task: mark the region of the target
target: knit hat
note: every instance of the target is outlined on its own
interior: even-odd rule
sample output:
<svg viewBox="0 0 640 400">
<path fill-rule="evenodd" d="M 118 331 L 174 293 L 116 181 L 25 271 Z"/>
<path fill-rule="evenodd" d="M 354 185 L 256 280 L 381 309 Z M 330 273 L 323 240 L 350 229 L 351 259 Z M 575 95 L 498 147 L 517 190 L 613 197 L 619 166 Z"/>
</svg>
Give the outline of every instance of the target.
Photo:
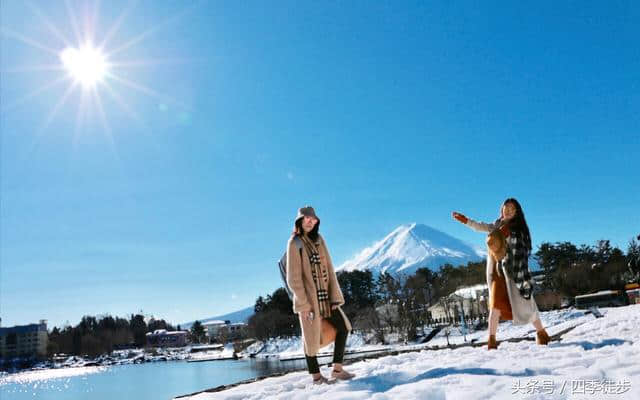
<svg viewBox="0 0 640 400">
<path fill-rule="evenodd" d="M 306 206 L 299 209 L 298 212 L 295 222 L 297 223 L 297 221 L 301 219 L 305 216 L 313 217 L 317 219 L 319 224 L 320 220 L 315 213 L 315 210 L 310 206 Z"/>
</svg>

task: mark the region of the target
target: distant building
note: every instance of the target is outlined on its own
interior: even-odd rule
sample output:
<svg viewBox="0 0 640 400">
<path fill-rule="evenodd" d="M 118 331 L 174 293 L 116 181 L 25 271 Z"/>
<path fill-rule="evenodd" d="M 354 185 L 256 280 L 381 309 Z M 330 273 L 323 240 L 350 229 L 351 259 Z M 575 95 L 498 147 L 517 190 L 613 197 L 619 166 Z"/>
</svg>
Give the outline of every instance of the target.
<svg viewBox="0 0 640 400">
<path fill-rule="evenodd" d="M 181 347 L 186 346 L 187 342 L 188 331 L 167 331 L 164 329 L 160 329 L 146 334 L 147 343 L 152 346 L 157 347 Z"/>
<path fill-rule="evenodd" d="M 202 324 L 209 339 L 209 340 L 218 341 L 222 337 L 227 340 L 232 340 L 240 338 L 246 333 L 247 325 L 246 323 L 232 323 L 228 320 L 224 321 L 220 320 L 213 320 Z"/>
<path fill-rule="evenodd" d="M 227 334 L 227 339 L 232 340 L 242 338 L 245 333 L 246 333 L 247 325 L 248 324 L 240 322 L 240 323 L 227 324 L 226 326 L 221 329 L 221 331 Z"/>
<path fill-rule="evenodd" d="M 48 338 L 47 325 L 46 320 L 40 320 L 39 324 L 33 324 L 3 328 L 0 328 L 0 357 L 4 359 L 9 359 L 17 357 L 23 358 L 34 357 L 45 357 L 47 353 Z"/>
<path fill-rule="evenodd" d="M 230 321 L 216 320 L 211 320 L 213 321 L 208 321 L 202 324 L 206 334 L 210 340 L 218 337 L 223 327 L 230 323 Z"/>
<path fill-rule="evenodd" d="M 445 297 L 439 300 L 438 303 L 429 308 L 432 320 L 441 321 L 459 321 L 462 315 L 466 318 L 477 318 L 478 316 L 488 314 L 488 289 L 486 284 L 473 285 L 475 286 L 462 287 Z"/>
</svg>

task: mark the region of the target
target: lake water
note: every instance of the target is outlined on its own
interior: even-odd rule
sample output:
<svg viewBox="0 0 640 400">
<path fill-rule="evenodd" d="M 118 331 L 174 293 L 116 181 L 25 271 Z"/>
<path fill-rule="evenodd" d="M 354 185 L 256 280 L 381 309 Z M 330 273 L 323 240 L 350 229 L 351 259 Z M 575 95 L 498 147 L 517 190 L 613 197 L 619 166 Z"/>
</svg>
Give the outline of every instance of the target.
<svg viewBox="0 0 640 400">
<path fill-rule="evenodd" d="M 95 400 L 156 399 L 170 399 L 178 395 L 183 395 L 272 373 L 289 371 L 307 367 L 304 360 L 288 361 L 259 361 L 251 360 L 231 360 L 189 363 L 184 361 L 175 361 L 104 367 L 91 367 L 72 369 L 61 369 L 13 374 L 0 378 L 0 399 L 5 400 L 43 399 L 50 400 L 87 399 Z"/>
</svg>

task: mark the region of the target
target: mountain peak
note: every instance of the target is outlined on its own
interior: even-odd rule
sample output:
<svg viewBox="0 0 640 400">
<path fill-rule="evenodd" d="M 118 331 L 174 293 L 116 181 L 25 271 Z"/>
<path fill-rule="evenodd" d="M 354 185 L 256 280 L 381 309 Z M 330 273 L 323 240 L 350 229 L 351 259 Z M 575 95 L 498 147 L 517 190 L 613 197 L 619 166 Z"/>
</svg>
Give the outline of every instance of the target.
<svg viewBox="0 0 640 400">
<path fill-rule="evenodd" d="M 375 273 L 403 273 L 410 274 L 419 268 L 426 267 L 435 271 L 442 265 L 448 263 L 454 265 L 466 264 L 471 261 L 479 261 L 483 258 L 469 245 L 443 232 L 424 224 L 414 222 L 401 225 L 395 229 L 383 239 L 364 249 L 352 259 L 345 262 L 337 269 L 346 271 L 361 270 L 370 270 Z"/>
</svg>

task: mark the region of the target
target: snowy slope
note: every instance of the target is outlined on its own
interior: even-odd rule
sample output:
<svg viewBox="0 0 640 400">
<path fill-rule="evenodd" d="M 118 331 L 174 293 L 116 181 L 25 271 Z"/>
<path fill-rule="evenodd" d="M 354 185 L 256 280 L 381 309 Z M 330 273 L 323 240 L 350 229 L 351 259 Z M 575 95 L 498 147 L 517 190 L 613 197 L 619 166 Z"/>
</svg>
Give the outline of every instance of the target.
<svg viewBox="0 0 640 400">
<path fill-rule="evenodd" d="M 562 341 L 540 347 L 530 340 L 514 343 L 502 342 L 497 350 L 488 351 L 483 347 L 464 347 L 452 350 L 421 351 L 359 362 L 345 367 L 357 376 L 352 381 L 314 387 L 307 372 L 297 372 L 235 387 L 218 393 L 202 393 L 189 399 L 375 399 L 379 400 L 414 399 L 510 399 L 636 399 L 640 397 L 640 304 L 626 307 L 603 309 L 604 317 L 584 319 L 578 327 L 564 335 Z M 566 320 L 571 323 L 585 317 L 576 313 Z M 327 377 L 331 371 L 325 365 L 320 371 Z"/>
<path fill-rule="evenodd" d="M 417 268 L 426 267 L 436 271 L 440 266 L 447 263 L 457 266 L 473 261 L 479 261 L 483 259 L 483 254 L 468 244 L 447 234 L 423 224 L 412 223 L 400 226 L 380 241 L 362 251 L 352 259 L 345 262 L 337 269 L 346 271 L 361 270 L 371 270 L 375 274 L 384 272 L 395 273 L 412 274 Z"/>
</svg>

